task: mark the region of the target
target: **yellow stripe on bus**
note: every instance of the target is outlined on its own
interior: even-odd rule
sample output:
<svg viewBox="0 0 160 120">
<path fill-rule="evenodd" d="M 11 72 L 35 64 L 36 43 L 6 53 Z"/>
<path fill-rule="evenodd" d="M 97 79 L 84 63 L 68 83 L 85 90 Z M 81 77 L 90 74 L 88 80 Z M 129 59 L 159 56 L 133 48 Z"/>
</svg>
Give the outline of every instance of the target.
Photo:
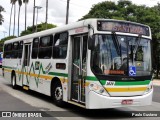
<svg viewBox="0 0 160 120">
<path fill-rule="evenodd" d="M 67 83 L 68 81 L 68 79 L 60 78 L 60 81 L 63 83 Z"/>
<path fill-rule="evenodd" d="M 9 69 L 4 69 L 4 71 L 9 72 L 13 71 Z"/>
<path fill-rule="evenodd" d="M 23 73 L 20 71 L 16 71 L 16 73 L 21 74 Z"/>
<path fill-rule="evenodd" d="M 131 88 L 125 87 L 127 88 L 104 88 L 109 92 L 131 92 L 142 91 L 146 91 L 147 89 L 147 87 L 135 87 Z"/>
<path fill-rule="evenodd" d="M 52 80 L 53 76 L 49 76 L 36 74 L 32 73 L 23 72 L 19 71 L 14 71 L 18 74 L 29 75 L 29 76 L 42 78 L 45 79 Z M 63 83 L 66 82 L 68 82 L 68 80 L 63 78 L 60 78 L 61 81 L 63 81 Z M 7 69 L 3 69 L 6 71 L 11 72 L 13 70 Z"/>
<path fill-rule="evenodd" d="M 33 77 L 38 77 L 38 74 L 30 73 L 29 75 Z"/>
<path fill-rule="evenodd" d="M 40 79 L 41 78 L 52 80 L 53 77 L 51 76 L 39 75 Z"/>
<path fill-rule="evenodd" d="M 86 87 L 89 86 L 90 82 L 86 82 L 85 85 Z"/>
</svg>

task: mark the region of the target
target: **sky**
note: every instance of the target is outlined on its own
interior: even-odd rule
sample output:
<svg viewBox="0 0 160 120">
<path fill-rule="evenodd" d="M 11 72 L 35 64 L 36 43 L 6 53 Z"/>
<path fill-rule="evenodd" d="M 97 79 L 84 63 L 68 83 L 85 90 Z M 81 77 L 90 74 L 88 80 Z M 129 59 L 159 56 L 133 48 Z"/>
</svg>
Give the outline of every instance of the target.
<svg viewBox="0 0 160 120">
<path fill-rule="evenodd" d="M 86 15 L 92 7 L 93 5 L 103 1 L 111 1 L 116 2 L 119 0 L 70 0 L 69 17 L 69 23 L 71 23 L 75 22 L 79 19 Z M 48 23 L 50 23 L 54 24 L 58 26 L 61 26 L 65 24 L 66 16 L 66 10 L 67 0 L 48 0 L 49 4 L 48 15 Z M 9 31 L 10 13 L 11 7 L 10 0 L 0 0 L 0 4 L 5 10 L 6 11 L 2 13 L 4 17 L 4 22 L 0 27 L 0 39 L 5 37 L 8 36 Z M 36 6 L 41 6 L 42 8 L 38 10 L 38 18 L 37 23 L 45 22 L 45 12 L 46 0 L 35 0 L 36 2 Z M 32 26 L 33 18 L 33 0 L 29 0 L 29 2 L 27 6 L 27 26 Z M 129 0 L 133 3 L 139 5 L 153 6 L 157 4 L 160 0 Z M 25 28 L 25 5 L 23 4 L 21 8 L 20 23 L 20 32 L 24 30 Z M 16 22 L 15 35 L 17 35 L 18 13 L 18 9 L 19 7 L 17 2 L 16 6 L 17 10 L 16 11 Z M 11 34 L 12 36 L 13 34 L 13 21 L 12 19 Z M 35 19 L 37 16 L 36 14 Z M 35 22 L 36 24 L 36 19 Z"/>
</svg>

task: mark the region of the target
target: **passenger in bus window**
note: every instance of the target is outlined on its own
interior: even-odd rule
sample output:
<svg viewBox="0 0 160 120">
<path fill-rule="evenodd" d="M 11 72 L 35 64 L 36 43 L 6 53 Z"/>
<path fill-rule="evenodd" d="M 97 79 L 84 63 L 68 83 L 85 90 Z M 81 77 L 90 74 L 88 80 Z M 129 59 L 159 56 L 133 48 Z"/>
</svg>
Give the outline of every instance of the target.
<svg viewBox="0 0 160 120">
<path fill-rule="evenodd" d="M 121 68 L 120 66 L 120 70 L 127 70 L 127 57 L 125 58 L 123 58 Z"/>
</svg>

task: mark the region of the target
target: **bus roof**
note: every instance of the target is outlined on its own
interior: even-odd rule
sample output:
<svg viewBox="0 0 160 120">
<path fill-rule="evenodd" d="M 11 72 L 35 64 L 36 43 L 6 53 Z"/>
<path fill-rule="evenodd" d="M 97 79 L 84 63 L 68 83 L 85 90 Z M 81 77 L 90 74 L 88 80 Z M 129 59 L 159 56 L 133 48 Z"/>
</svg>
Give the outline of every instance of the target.
<svg viewBox="0 0 160 120">
<path fill-rule="evenodd" d="M 88 19 L 76 22 L 66 25 L 61 26 L 59 27 L 53 28 L 39 32 L 38 32 L 31 34 L 20 37 L 5 41 L 4 45 L 5 44 L 10 43 L 10 42 L 14 42 L 22 40 L 24 40 L 32 38 L 40 37 L 42 36 L 51 34 L 61 32 L 68 30 L 70 30 L 76 28 L 86 26 L 87 28 L 88 24 L 93 24 L 91 23 L 98 21 L 96 20 L 107 21 L 113 21 L 122 22 L 135 24 L 143 26 L 149 27 L 149 26 L 142 24 L 134 22 L 122 20 L 108 19 L 103 19 L 91 18 L 93 19 Z"/>
</svg>

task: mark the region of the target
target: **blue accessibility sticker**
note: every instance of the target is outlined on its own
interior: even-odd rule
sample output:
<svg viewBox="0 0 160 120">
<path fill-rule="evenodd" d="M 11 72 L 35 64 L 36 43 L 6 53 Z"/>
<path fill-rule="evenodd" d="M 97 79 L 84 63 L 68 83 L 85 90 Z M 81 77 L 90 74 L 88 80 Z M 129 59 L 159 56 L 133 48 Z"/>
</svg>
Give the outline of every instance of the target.
<svg viewBox="0 0 160 120">
<path fill-rule="evenodd" d="M 134 66 L 129 66 L 129 76 L 135 76 L 136 74 L 136 67 Z"/>
</svg>

